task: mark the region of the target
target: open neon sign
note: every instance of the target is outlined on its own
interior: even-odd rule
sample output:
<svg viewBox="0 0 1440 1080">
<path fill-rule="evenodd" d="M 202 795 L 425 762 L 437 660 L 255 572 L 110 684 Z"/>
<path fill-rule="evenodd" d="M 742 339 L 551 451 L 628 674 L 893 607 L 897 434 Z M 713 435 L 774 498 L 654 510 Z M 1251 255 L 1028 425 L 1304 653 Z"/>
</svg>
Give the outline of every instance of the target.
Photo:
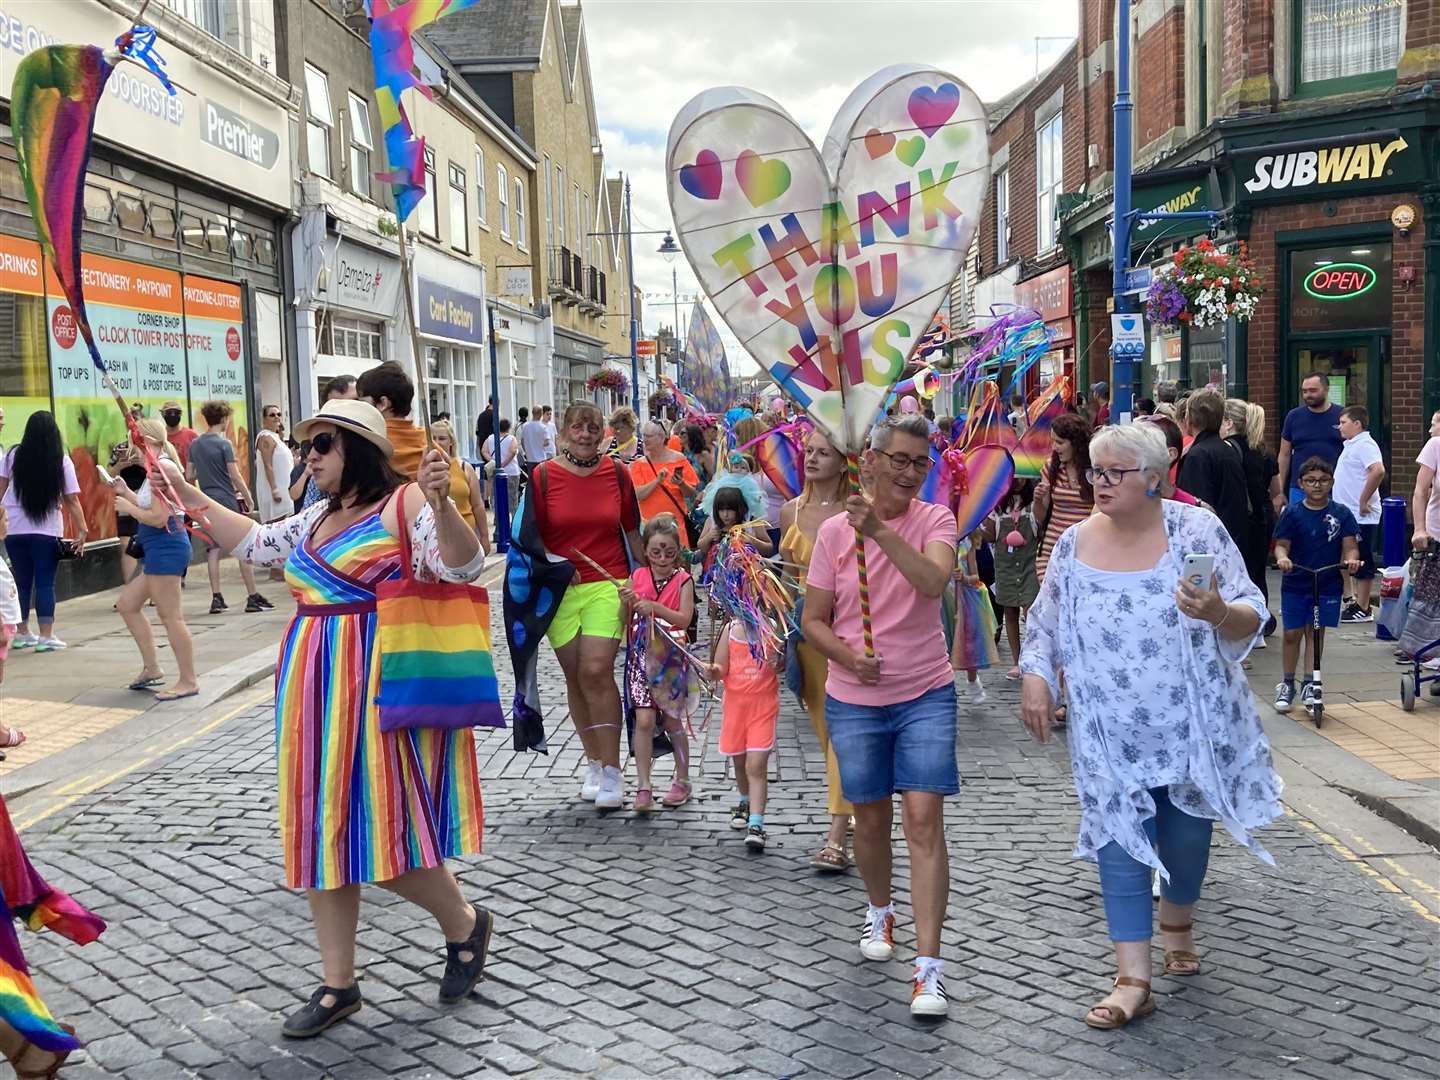
<svg viewBox="0 0 1440 1080">
<path fill-rule="evenodd" d="M 1303 287 L 1307 294 L 1318 299 L 1329 300 L 1348 300 L 1357 298 L 1370 290 L 1375 284 L 1377 275 L 1372 267 L 1357 263 L 1331 263 L 1314 269 L 1305 276 Z"/>
</svg>

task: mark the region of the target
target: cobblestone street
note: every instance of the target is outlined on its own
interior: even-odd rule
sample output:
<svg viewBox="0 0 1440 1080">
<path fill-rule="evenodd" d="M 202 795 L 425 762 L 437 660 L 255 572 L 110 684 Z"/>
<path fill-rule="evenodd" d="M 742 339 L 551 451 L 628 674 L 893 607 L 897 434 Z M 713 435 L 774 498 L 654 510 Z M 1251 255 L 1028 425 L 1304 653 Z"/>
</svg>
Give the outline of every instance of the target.
<svg viewBox="0 0 1440 1080">
<path fill-rule="evenodd" d="M 470 1002 L 447 1010 L 434 1002 L 443 956 L 439 935 L 420 912 L 377 888 L 365 890 L 359 936 L 365 1009 L 308 1043 L 282 1041 L 279 1024 L 319 982 L 306 900 L 280 887 L 271 713 L 257 706 L 25 831 L 27 846 L 44 871 L 109 921 L 109 932 L 87 949 L 32 935 L 25 942 L 50 1006 L 91 1041 L 66 1077 L 173 1078 L 562 1077 L 1093 1077 L 1431 1077 L 1440 1069 L 1434 924 L 1300 820 L 1288 817 L 1263 835 L 1278 864 L 1273 870 L 1219 838 L 1196 922 L 1205 971 L 1194 979 L 1156 979 L 1159 1012 L 1120 1032 L 1090 1031 L 1079 1018 L 1106 990 L 1111 968 L 1093 865 L 1070 860 L 1075 814 L 1064 741 L 1034 746 L 1016 722 L 1016 688 L 992 676 L 990 705 L 963 712 L 959 751 L 965 791 L 947 807 L 953 890 L 945 946 L 950 1019 L 924 1026 L 909 1017 L 907 980 L 913 945 L 901 859 L 896 961 L 862 965 L 855 942 L 865 901 L 857 873 L 819 877 L 807 865 L 824 831 L 823 763 L 805 717 L 786 699 L 765 854 L 749 854 L 726 822 L 732 795 L 709 729 L 694 802 L 648 819 L 624 811 L 603 818 L 578 800 L 578 745 L 567 725 L 556 733 L 551 757 L 512 755 L 508 730 L 483 733 L 487 852 L 457 867 L 467 892 L 499 915 L 487 977 Z M 554 683 L 543 688 L 547 705 L 564 703 Z"/>
</svg>

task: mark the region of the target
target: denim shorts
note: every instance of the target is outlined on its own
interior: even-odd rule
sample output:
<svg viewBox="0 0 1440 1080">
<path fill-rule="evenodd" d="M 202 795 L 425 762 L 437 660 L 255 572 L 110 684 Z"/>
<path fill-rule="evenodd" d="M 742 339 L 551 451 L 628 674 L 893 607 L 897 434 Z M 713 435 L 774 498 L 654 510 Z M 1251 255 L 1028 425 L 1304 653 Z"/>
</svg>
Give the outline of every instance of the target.
<svg viewBox="0 0 1440 1080">
<path fill-rule="evenodd" d="M 954 795 L 960 788 L 956 756 L 956 695 L 953 683 L 933 689 L 912 700 L 883 706 L 859 705 L 839 701 L 826 694 L 825 713 L 831 745 L 836 755 L 844 798 L 853 803 L 865 803 L 891 798 L 898 790 Z"/>
</svg>

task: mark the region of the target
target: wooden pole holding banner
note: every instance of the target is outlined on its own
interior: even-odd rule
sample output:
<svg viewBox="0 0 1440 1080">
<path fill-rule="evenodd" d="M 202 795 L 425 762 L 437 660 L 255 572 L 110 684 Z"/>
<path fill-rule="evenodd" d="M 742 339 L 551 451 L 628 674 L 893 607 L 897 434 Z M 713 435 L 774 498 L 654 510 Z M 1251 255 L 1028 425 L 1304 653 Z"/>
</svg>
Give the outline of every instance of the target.
<svg viewBox="0 0 1440 1080">
<path fill-rule="evenodd" d="M 432 442 L 428 392 L 428 364 L 419 334 L 409 240 L 404 221 L 398 221 L 399 250 L 402 269 L 401 290 L 404 296 L 407 316 L 409 323 L 413 354 L 415 359 L 415 380 L 417 395 L 420 405 L 420 415 L 427 442 Z M 439 512 L 442 496 L 438 493 L 432 493 L 429 500 L 433 508 Z M 452 437 L 452 450 L 456 449 L 456 440 Z"/>
</svg>

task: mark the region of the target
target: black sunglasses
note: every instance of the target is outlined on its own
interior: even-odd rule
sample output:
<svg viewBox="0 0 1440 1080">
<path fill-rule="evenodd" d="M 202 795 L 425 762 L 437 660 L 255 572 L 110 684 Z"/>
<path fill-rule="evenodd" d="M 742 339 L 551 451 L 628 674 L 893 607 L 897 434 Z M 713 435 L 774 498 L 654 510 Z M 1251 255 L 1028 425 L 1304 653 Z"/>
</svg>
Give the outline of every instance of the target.
<svg viewBox="0 0 1440 1080">
<path fill-rule="evenodd" d="M 329 454 L 336 444 L 337 434 L 329 432 L 322 432 L 314 435 L 309 441 L 311 450 L 322 456 Z"/>
</svg>

